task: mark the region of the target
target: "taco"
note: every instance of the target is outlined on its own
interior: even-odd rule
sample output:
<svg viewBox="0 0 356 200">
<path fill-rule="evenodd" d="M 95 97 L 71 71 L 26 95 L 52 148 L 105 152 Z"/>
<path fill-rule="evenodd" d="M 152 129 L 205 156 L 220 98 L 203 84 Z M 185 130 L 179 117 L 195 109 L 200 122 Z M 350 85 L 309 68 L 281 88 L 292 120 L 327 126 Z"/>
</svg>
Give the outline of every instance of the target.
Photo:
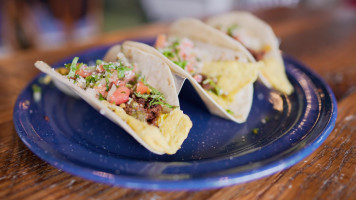
<svg viewBox="0 0 356 200">
<path fill-rule="evenodd" d="M 141 144 L 150 151 L 157 154 L 174 154 L 179 149 L 186 138 L 192 126 L 191 120 L 179 108 L 178 96 L 173 76 L 168 66 L 158 57 L 134 47 L 128 43 L 125 43 L 121 46 L 116 46 L 111 49 L 104 60 L 97 60 L 96 64 L 90 65 L 78 62 L 78 57 L 74 58 L 71 64 L 66 64 L 64 69 L 56 71 L 45 63 L 41 61 L 36 61 L 35 66 L 43 72 L 70 88 L 78 95 L 102 114 L 120 126 L 132 136 Z"/>
<path fill-rule="evenodd" d="M 235 12 L 213 17 L 207 20 L 206 23 L 216 28 L 235 40 L 244 45 L 253 56 L 256 61 L 262 61 L 266 67 L 261 68 L 261 78 L 265 85 L 273 88 L 285 94 L 290 94 L 293 92 L 293 88 L 286 75 L 283 61 L 279 47 L 279 42 L 271 27 L 263 21 L 248 12 Z"/>
<path fill-rule="evenodd" d="M 172 72 L 188 79 L 192 84 L 204 102 L 211 113 L 238 123 L 245 122 L 250 111 L 253 99 L 253 84 L 257 79 L 259 70 L 263 65 L 262 63 L 252 62 L 254 59 L 242 45 L 235 42 L 229 37 L 217 30 L 205 24 L 198 20 L 189 18 L 179 20 L 173 23 L 167 35 L 159 35 L 155 45 L 156 49 L 143 44 L 138 44 L 137 47 L 154 53 L 162 58 L 171 68 Z"/>
</svg>

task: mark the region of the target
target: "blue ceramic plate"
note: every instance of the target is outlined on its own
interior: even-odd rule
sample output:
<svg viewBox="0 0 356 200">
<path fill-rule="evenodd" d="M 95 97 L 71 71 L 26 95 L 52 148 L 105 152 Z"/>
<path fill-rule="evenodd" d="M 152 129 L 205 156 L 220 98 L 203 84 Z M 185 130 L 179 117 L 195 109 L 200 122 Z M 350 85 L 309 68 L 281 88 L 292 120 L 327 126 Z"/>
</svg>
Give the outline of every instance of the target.
<svg viewBox="0 0 356 200">
<path fill-rule="evenodd" d="M 55 88 L 53 84 L 43 85 L 39 81 L 45 74 L 40 74 L 22 91 L 17 100 L 14 110 L 14 123 L 19 136 L 26 145 L 38 156 L 55 167 L 84 178 L 104 183 L 132 188 L 173 190 L 186 189 L 203 189 L 221 187 L 249 181 L 272 174 L 292 166 L 313 152 L 327 137 L 333 128 L 335 123 L 337 113 L 336 102 L 333 94 L 329 87 L 319 77 L 293 58 L 284 56 L 288 76 L 295 89 L 294 93 L 289 96 L 282 95 L 266 88 L 260 83 L 256 83 L 253 104 L 247 123 L 239 124 L 211 115 L 189 82 L 185 83 L 179 96 L 182 110 L 189 115 L 194 124 L 181 149 L 174 155 L 156 155 L 151 153 L 139 144 L 122 129 L 107 119 L 82 100 L 67 96 Z M 77 54 L 82 62 L 89 62 L 103 57 L 109 47 L 99 47 Z M 31 84 L 38 84 L 42 89 L 42 98 L 40 102 L 34 102 Z M 72 56 L 54 66 L 55 67 L 71 62 Z M 152 43 L 151 39 L 142 41 Z"/>
</svg>

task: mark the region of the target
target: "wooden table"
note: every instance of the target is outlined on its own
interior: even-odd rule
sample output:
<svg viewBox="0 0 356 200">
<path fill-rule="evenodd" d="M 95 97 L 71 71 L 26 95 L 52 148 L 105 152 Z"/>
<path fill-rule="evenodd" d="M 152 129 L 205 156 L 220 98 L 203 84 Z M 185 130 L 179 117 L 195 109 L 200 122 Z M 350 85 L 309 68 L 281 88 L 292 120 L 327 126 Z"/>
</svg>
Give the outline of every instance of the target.
<svg viewBox="0 0 356 200">
<path fill-rule="evenodd" d="M 114 187 L 85 180 L 57 169 L 38 158 L 24 145 L 16 134 L 12 119 L 12 113 L 15 101 L 18 95 L 25 86 L 39 72 L 33 68 L 33 63 L 37 60 L 43 60 L 52 63 L 81 50 L 100 44 L 109 44 L 126 38 L 135 37 L 152 36 L 167 30 L 167 24 L 150 25 L 112 33 L 101 36 L 86 44 L 72 44 L 55 50 L 45 51 L 30 51 L 17 54 L 0 60 L 0 89 L 1 93 L 0 100 L 0 199 L 154 199 L 158 200 L 163 199 L 356 199 L 356 95 L 355 91 L 356 87 L 356 9 L 341 7 L 328 11 L 317 11 L 282 9 L 276 9 L 256 14 L 270 23 L 282 41 L 281 48 L 287 53 L 304 62 L 323 77 L 333 89 L 338 100 L 338 117 L 335 128 L 322 146 L 304 160 L 289 169 L 265 178 L 239 185 L 217 189 L 201 191 L 180 191 L 176 192 L 146 191 Z"/>
</svg>

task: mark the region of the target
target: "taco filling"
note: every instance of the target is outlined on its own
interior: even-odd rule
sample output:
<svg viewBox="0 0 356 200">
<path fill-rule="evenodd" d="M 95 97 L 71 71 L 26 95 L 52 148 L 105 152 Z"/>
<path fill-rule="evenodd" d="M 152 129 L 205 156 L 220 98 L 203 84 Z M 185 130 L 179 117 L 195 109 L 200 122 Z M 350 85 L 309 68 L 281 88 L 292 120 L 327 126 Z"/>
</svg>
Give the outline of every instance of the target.
<svg viewBox="0 0 356 200">
<path fill-rule="evenodd" d="M 97 98 L 102 101 L 104 100 L 112 104 L 120 107 L 129 115 L 139 120 L 158 127 L 158 120 L 160 115 L 175 107 L 165 102 L 165 96 L 146 82 L 145 77 L 140 74 L 136 69 L 136 66 L 127 62 L 123 56 L 119 54 L 118 58 L 122 58 L 116 62 L 105 62 L 101 60 L 97 60 L 95 65 L 90 65 L 83 63 L 78 63 L 78 57 L 73 59 L 72 63 L 66 64 L 65 67 L 57 69 L 60 74 L 64 75 L 68 78 L 75 84 L 84 90 L 89 91 Z"/>
<path fill-rule="evenodd" d="M 193 77 L 196 82 L 203 88 L 216 103 L 223 107 L 226 112 L 232 115 L 234 114 L 229 107 L 235 100 L 235 95 L 247 85 L 252 83 L 256 80 L 261 63 L 248 63 L 248 59 L 239 52 L 192 40 L 186 37 L 180 37 L 161 35 L 156 40 L 155 48 L 166 57 Z"/>
<path fill-rule="evenodd" d="M 42 61 L 36 61 L 35 66 L 39 69 L 52 77 L 56 86 L 66 93 L 65 88 L 73 92 L 84 100 L 103 115 L 122 128 L 143 146 L 152 152 L 158 154 L 174 154 L 180 149 L 192 126 L 192 123 L 188 116 L 179 108 L 179 101 L 174 79 L 169 68 L 165 63 L 161 62 L 161 58 L 140 49 L 136 48 L 133 42 L 125 42 L 121 45 L 116 45 L 109 49 L 103 60 L 98 60 L 94 64 L 78 63 L 79 58 L 75 57 L 72 62 L 59 69 L 54 69 Z"/>
<path fill-rule="evenodd" d="M 244 46 L 248 50 L 255 60 L 263 62 L 265 66 L 261 69 L 262 81 L 269 87 L 271 87 L 285 94 L 291 94 L 293 91 L 293 87 L 286 76 L 282 57 L 278 45 L 279 47 L 278 41 L 271 28 L 265 23 L 248 13 L 238 13 L 235 15 L 226 15 L 226 18 L 222 16 L 215 19 L 208 20 L 208 24 L 223 32 Z M 235 18 L 235 22 L 233 22 Z"/>
<path fill-rule="evenodd" d="M 165 35 L 160 35 L 157 40 L 155 47 L 159 49 L 160 52 L 174 63 L 189 73 L 203 88 L 212 92 L 218 95 L 223 95 L 223 92 L 221 88 L 217 86 L 217 80 L 210 76 L 201 73 L 204 64 L 202 58 L 206 52 L 200 51 L 195 46 L 192 40 L 185 38 L 170 38 L 167 40 Z"/>
</svg>

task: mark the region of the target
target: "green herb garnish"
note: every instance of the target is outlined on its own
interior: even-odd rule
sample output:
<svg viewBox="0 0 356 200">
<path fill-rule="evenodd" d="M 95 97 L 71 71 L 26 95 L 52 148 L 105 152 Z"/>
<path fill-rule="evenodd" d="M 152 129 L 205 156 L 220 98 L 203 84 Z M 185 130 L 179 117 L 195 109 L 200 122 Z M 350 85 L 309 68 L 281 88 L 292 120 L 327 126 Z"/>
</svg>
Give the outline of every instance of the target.
<svg viewBox="0 0 356 200">
<path fill-rule="evenodd" d="M 185 69 L 186 65 L 187 65 L 187 61 L 180 61 L 182 62 L 176 61 L 174 61 L 172 62 L 179 66 L 183 69 Z"/>
<path fill-rule="evenodd" d="M 118 68 L 117 66 L 117 71 L 118 71 L 117 75 L 119 79 L 121 79 L 125 77 L 125 72 L 128 71 L 134 70 L 132 68 L 123 66 L 123 64 L 121 67 L 121 64 Z"/>
<path fill-rule="evenodd" d="M 32 87 L 33 92 L 36 93 L 41 93 L 41 87 L 36 84 L 33 84 Z"/>
<path fill-rule="evenodd" d="M 152 87 L 149 85 L 148 85 L 151 91 L 150 99 L 151 97 L 152 99 L 149 104 L 150 106 L 153 105 L 157 104 L 164 105 L 170 108 L 174 108 L 176 106 L 173 106 L 167 103 L 165 103 L 166 100 L 163 94 L 156 89 Z"/>
<path fill-rule="evenodd" d="M 223 94 L 223 90 L 219 87 L 218 87 L 214 81 L 209 78 L 207 79 L 206 79 L 201 83 L 206 84 L 208 84 L 212 86 L 214 88 L 209 90 L 211 91 L 217 95 L 219 96 Z"/>
<path fill-rule="evenodd" d="M 234 114 L 234 112 L 228 109 L 226 109 L 226 112 L 232 115 Z"/>
<path fill-rule="evenodd" d="M 97 98 L 101 101 L 106 99 L 101 95 L 103 94 L 99 93 L 99 98 Z"/>
<path fill-rule="evenodd" d="M 258 135 L 259 129 L 260 128 L 254 128 L 252 131 L 252 133 L 256 135 L 257 133 Z"/>
<path fill-rule="evenodd" d="M 105 63 L 107 64 L 103 64 L 103 67 L 105 71 L 111 71 L 109 70 L 114 69 L 118 66 L 116 64 L 112 63 Z"/>
<path fill-rule="evenodd" d="M 237 24 L 235 24 L 231 25 L 229 28 L 228 26 L 227 33 L 230 37 L 233 37 L 233 31 L 238 27 Z"/>
<path fill-rule="evenodd" d="M 90 86 L 91 83 L 95 84 L 98 80 L 100 77 L 97 75 L 92 75 L 88 76 L 84 79 L 86 79 L 86 85 L 87 87 Z"/>
<path fill-rule="evenodd" d="M 173 42 L 171 46 L 172 46 L 173 49 L 177 51 L 178 49 L 178 47 L 180 43 L 177 39 L 176 41 Z"/>
<path fill-rule="evenodd" d="M 143 85 L 148 85 L 148 84 L 145 77 L 143 77 L 139 80 L 141 81 L 145 84 Z"/>
<path fill-rule="evenodd" d="M 153 105 L 157 104 L 166 106 L 170 108 L 175 108 L 178 106 L 174 106 L 164 102 L 158 101 L 151 104 Z"/>
<path fill-rule="evenodd" d="M 75 57 L 72 62 L 70 66 L 69 73 L 68 72 L 68 77 L 71 78 L 75 76 L 75 73 L 77 69 L 77 63 L 79 59 L 79 57 Z"/>
<path fill-rule="evenodd" d="M 170 51 L 165 51 L 164 50 L 163 55 L 168 58 L 173 58 L 174 57 L 174 53 Z"/>
<path fill-rule="evenodd" d="M 109 91 L 110 87 L 109 89 L 109 82 L 110 84 L 109 80 L 109 76 L 107 76 L 105 77 L 106 85 L 106 91 Z"/>
<path fill-rule="evenodd" d="M 165 103 L 166 100 L 163 94 L 156 89 L 151 86 L 148 84 L 147 83 L 145 78 L 144 77 L 140 79 L 145 85 L 149 87 L 150 91 L 150 94 L 143 94 L 136 92 L 134 92 L 135 96 L 140 97 L 138 98 L 142 98 L 146 100 L 147 100 L 150 98 L 149 106 L 155 105 L 157 104 L 166 106 L 170 108 L 174 108 L 177 106 L 173 106 L 167 103 Z"/>
<path fill-rule="evenodd" d="M 143 94 L 136 92 L 134 92 L 135 96 L 140 97 L 138 98 L 142 98 L 146 100 L 150 97 L 150 94 Z"/>
</svg>

